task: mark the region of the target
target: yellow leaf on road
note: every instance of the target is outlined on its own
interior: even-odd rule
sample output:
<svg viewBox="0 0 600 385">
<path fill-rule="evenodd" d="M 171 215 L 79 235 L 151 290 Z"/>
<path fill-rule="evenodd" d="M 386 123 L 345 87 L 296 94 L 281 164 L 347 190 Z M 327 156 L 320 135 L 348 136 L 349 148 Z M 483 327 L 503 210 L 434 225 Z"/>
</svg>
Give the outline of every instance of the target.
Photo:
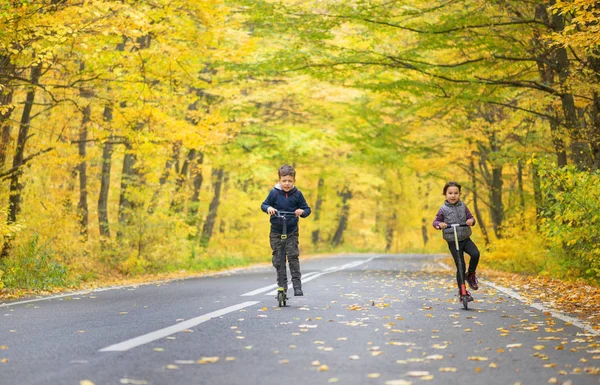
<svg viewBox="0 0 600 385">
<path fill-rule="evenodd" d="M 197 361 L 198 364 L 200 364 L 215 363 L 220 360 L 219 359 L 218 355 L 213 357 L 200 357 L 202 358 Z"/>
<path fill-rule="evenodd" d="M 94 383 L 88 380 L 82 380 L 81 382 L 80 380 L 80 385 L 94 385 Z"/>
<path fill-rule="evenodd" d="M 486 357 L 475 356 L 471 356 L 467 358 L 470 360 L 477 361 L 486 361 L 489 359 Z"/>
<path fill-rule="evenodd" d="M 370 373 L 366 376 L 369 378 L 378 378 L 380 377 L 380 373 Z"/>
<path fill-rule="evenodd" d="M 441 372 L 455 372 L 458 370 L 454 367 L 443 367 L 438 370 Z"/>
<path fill-rule="evenodd" d="M 520 343 L 516 343 L 514 344 L 509 344 L 505 346 L 508 348 L 519 348 L 523 345 Z"/>
<path fill-rule="evenodd" d="M 324 372 L 322 371 L 328 371 L 329 369 L 328 365 L 322 365 L 318 367 L 318 371 Z"/>
<path fill-rule="evenodd" d="M 406 374 L 409 376 L 414 377 L 421 377 L 428 376 L 429 374 L 429 372 L 427 371 L 410 371 Z"/>
<path fill-rule="evenodd" d="M 534 348 L 534 349 L 539 351 L 545 349 L 545 346 L 541 345 L 536 345 L 532 347 Z"/>
</svg>

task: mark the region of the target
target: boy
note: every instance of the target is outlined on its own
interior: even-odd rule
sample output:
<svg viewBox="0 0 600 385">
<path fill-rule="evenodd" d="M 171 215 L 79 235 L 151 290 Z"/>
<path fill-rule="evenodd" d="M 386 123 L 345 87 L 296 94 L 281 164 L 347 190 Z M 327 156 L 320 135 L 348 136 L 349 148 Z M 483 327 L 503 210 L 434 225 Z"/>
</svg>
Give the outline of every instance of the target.
<svg viewBox="0 0 600 385">
<path fill-rule="evenodd" d="M 282 165 L 278 171 L 279 181 L 270 192 L 261 206 L 261 210 L 271 216 L 270 243 L 272 250 L 272 262 L 277 272 L 280 265 L 280 258 L 279 254 L 282 244 L 281 234 L 283 230 L 282 219 L 275 216 L 277 211 L 295 212 L 295 216 L 286 218 L 287 230 L 287 236 L 286 253 L 292 278 L 292 282 L 295 296 L 303 296 L 303 292 L 301 286 L 301 276 L 299 260 L 298 236 L 298 217 L 306 218 L 310 215 L 311 211 L 302 193 L 294 186 L 296 173 L 294 168 L 289 165 Z M 287 290 L 287 275 L 281 278 L 285 281 L 279 282 L 280 278 L 278 273 L 277 284 Z"/>
</svg>

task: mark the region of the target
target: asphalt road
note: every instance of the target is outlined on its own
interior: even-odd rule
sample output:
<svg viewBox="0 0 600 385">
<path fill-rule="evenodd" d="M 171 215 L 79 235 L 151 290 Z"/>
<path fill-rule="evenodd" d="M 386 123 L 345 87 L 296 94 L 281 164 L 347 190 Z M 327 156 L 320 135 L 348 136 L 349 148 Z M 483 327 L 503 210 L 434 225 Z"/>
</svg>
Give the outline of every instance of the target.
<svg viewBox="0 0 600 385">
<path fill-rule="evenodd" d="M 285 308 L 278 308 L 274 292 L 275 271 L 267 267 L 251 268 L 220 275 L 38 299 L 32 302 L 20 301 L 0 305 L 0 384 L 23 385 L 202 384 L 221 385 L 363 384 L 405 385 L 410 384 L 600 384 L 600 340 L 594 332 L 577 327 L 578 323 L 518 300 L 506 294 L 506 290 L 482 279 L 468 311 L 463 310 L 457 299 L 453 273 L 434 256 L 361 254 L 301 260 L 305 297 L 292 297 Z"/>
</svg>

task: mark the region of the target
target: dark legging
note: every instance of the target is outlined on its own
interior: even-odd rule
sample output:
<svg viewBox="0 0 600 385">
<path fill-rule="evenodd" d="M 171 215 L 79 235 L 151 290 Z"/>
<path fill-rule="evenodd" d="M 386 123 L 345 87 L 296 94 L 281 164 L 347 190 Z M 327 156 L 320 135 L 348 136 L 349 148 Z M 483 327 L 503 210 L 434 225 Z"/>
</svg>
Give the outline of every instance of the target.
<svg viewBox="0 0 600 385">
<path fill-rule="evenodd" d="M 463 271 L 465 268 L 464 253 L 469 254 L 470 258 L 468 269 L 468 273 L 475 273 L 480 257 L 480 253 L 477 247 L 473 241 L 469 238 L 465 239 L 466 240 L 459 241 L 459 245 L 460 249 L 464 252 L 460 257 L 462 258 L 461 263 L 462 261 Z M 459 278 L 458 263 L 457 263 L 459 256 L 454 241 L 450 241 L 452 242 L 448 242 L 449 249 L 453 257 L 455 264 L 457 267 L 456 277 L 458 282 Z M 465 274 L 465 271 L 462 272 Z"/>
</svg>

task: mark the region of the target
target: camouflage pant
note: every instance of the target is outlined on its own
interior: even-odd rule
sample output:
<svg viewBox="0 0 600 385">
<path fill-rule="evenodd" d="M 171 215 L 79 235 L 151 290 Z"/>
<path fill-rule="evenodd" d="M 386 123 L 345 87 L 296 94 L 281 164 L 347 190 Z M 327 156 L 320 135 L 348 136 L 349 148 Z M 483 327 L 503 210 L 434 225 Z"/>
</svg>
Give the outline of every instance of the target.
<svg viewBox="0 0 600 385">
<path fill-rule="evenodd" d="M 294 288 L 301 288 L 301 276 L 299 258 L 299 248 L 298 231 L 297 231 L 287 237 L 286 242 L 285 250 Z M 272 263 L 277 271 L 277 283 L 279 287 L 287 287 L 287 275 L 280 274 L 279 268 L 282 260 L 281 253 L 283 244 L 283 240 L 281 238 L 281 234 L 270 232 L 270 243 L 272 250 Z"/>
</svg>

